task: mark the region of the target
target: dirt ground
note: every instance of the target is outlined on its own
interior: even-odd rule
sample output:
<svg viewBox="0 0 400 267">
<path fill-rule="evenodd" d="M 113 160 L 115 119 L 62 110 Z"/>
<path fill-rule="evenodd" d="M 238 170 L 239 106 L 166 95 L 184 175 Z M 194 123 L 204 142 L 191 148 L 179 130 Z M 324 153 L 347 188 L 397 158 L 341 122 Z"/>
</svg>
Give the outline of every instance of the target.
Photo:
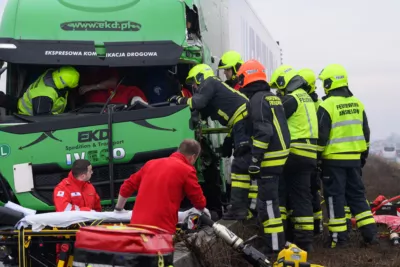
<svg viewBox="0 0 400 267">
<path fill-rule="evenodd" d="M 370 156 L 367 161 L 366 165 L 363 169 L 363 178 L 366 190 L 367 198 L 370 200 L 374 200 L 378 194 L 383 194 L 388 198 L 400 195 L 400 165 L 396 163 L 387 163 L 382 159 L 378 157 L 374 156 Z"/>
<path fill-rule="evenodd" d="M 380 245 L 373 247 L 366 248 L 361 246 L 361 238 L 356 230 L 351 235 L 351 246 L 346 249 L 340 249 L 336 250 L 323 248 L 324 235 L 316 237 L 314 244 L 315 252 L 309 254 L 308 259 L 310 263 L 318 264 L 327 267 L 400 267 L 400 246 L 396 247 L 392 246 L 387 236 L 382 236 Z M 382 194 L 389 198 L 400 194 L 400 167 L 396 164 L 389 164 L 382 160 L 376 157 L 370 157 L 363 171 L 363 179 L 365 183 L 367 198 L 372 201 L 378 194 Z M 228 246 L 221 240 L 217 238 L 215 242 L 204 243 L 199 247 L 195 247 L 192 243 L 188 245 L 199 260 L 201 266 L 208 267 L 242 267 L 251 266 L 243 259 L 241 255 Z M 245 239 L 257 234 L 258 230 L 256 225 L 240 225 L 234 230 L 237 235 Z M 381 233 L 386 232 L 385 228 L 380 226 Z"/>
</svg>

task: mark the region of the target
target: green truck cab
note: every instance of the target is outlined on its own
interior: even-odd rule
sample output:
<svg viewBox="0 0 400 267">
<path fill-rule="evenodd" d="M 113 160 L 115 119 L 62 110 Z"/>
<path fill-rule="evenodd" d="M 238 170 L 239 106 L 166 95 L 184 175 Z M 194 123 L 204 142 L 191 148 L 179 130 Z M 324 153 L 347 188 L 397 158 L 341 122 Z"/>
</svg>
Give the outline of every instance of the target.
<svg viewBox="0 0 400 267">
<path fill-rule="evenodd" d="M 204 120 L 187 106 L 178 106 L 163 102 L 152 103 L 141 109 L 118 105 L 112 109 L 110 105 L 88 104 L 75 107 L 69 106 L 64 114 L 49 116 L 25 116 L 9 112 L 0 123 L 0 202 L 14 201 L 24 207 L 34 209 L 40 212 L 53 211 L 53 188 L 67 175 L 74 160 L 84 158 L 90 160 L 94 168 L 92 181 L 101 198 L 104 210 L 111 209 L 122 182 L 149 160 L 170 155 L 184 138 L 195 138 L 201 142 L 203 151 L 196 165 L 200 182 L 206 195 L 209 208 L 221 214 L 221 207 L 226 195 L 223 163 L 217 151 L 226 129 L 211 129 Z M 21 97 L 30 84 L 47 69 L 68 65 L 74 66 L 81 72 L 90 67 L 115 68 L 123 78 L 120 83 L 129 86 L 142 77 L 151 77 L 154 68 L 160 68 L 183 84 L 186 76 L 191 67 L 198 63 L 210 64 L 213 60 L 207 45 L 202 42 L 200 24 L 195 0 L 95 0 L 43 0 L 39 2 L 30 0 L 13 0 L 7 2 L 0 24 L 0 60 L 7 62 L 6 85 L 6 94 Z M 219 125 L 212 121 L 212 126 Z"/>
</svg>

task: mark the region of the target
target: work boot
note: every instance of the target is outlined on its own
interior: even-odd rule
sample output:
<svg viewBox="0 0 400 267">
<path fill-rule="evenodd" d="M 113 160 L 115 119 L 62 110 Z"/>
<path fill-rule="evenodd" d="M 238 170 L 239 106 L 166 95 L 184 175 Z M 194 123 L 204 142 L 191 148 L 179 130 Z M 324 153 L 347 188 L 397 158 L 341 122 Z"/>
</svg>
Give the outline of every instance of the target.
<svg viewBox="0 0 400 267">
<path fill-rule="evenodd" d="M 261 246 L 257 246 L 256 249 L 258 249 L 262 254 L 266 256 L 269 261 L 274 262 L 276 261 L 281 250 L 274 250 L 269 246 L 265 244 L 266 241 L 263 236 L 262 238 L 263 242 Z"/>
<path fill-rule="evenodd" d="M 380 241 L 379 240 L 375 235 L 372 239 L 368 240 L 364 240 L 361 244 L 362 247 L 376 247 L 380 245 Z"/>
<path fill-rule="evenodd" d="M 230 207 L 229 207 L 227 212 L 223 214 L 222 219 L 225 220 L 246 220 L 248 216 L 248 210 L 246 209 L 239 208 L 235 208 L 232 206 Z"/>
<path fill-rule="evenodd" d="M 347 226 L 347 230 L 349 234 L 352 233 L 353 229 L 352 223 L 350 219 L 347 219 L 346 222 Z"/>
<path fill-rule="evenodd" d="M 350 244 L 347 242 L 340 241 L 338 242 L 334 242 L 330 240 L 329 240 L 324 243 L 324 248 L 339 249 L 344 249 L 349 248 Z"/>
<path fill-rule="evenodd" d="M 248 200 L 249 190 L 247 189 L 248 190 L 241 188 L 236 187 L 232 187 L 231 192 L 231 198 L 230 202 L 231 204 L 227 212 L 223 214 L 222 219 L 225 220 L 244 220 L 247 218 L 248 214 Z"/>
<path fill-rule="evenodd" d="M 257 218 L 257 215 L 253 213 L 250 209 L 248 209 L 248 213 L 246 219 L 246 220 L 250 220 L 255 217 Z"/>
</svg>

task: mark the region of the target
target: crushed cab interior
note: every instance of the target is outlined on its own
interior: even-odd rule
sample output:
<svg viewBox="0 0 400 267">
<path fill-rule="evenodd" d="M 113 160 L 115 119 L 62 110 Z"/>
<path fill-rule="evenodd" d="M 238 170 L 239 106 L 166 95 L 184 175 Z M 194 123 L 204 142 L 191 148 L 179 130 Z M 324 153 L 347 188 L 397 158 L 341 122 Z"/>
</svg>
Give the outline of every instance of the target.
<svg viewBox="0 0 400 267">
<path fill-rule="evenodd" d="M 100 114 L 106 110 L 108 104 L 115 104 L 115 111 L 125 111 L 163 106 L 169 105 L 168 100 L 172 95 L 180 94 L 183 88 L 193 93 L 191 88 L 185 84 L 185 79 L 192 65 L 190 64 L 183 63 L 173 66 L 137 67 L 119 67 L 113 68 L 93 66 L 74 66 L 80 74 L 80 79 L 78 87 L 69 90 L 67 106 L 63 114 L 47 116 L 26 116 L 15 114 L 8 114 L 3 122 L 16 122 L 21 120 L 33 122 L 51 119 L 48 117 L 56 117 L 81 114 Z M 57 66 L 18 64 L 8 64 L 7 73 L 7 94 L 20 98 L 31 84 L 42 74 L 49 69 L 56 69 L 61 66 Z M 98 93 L 93 90 L 86 92 L 82 91 L 82 87 L 99 83 L 111 78 L 116 72 L 117 82 L 115 88 L 108 88 L 108 94 L 107 101 L 93 102 L 93 97 L 87 97 L 88 94 Z M 123 94 L 122 90 L 129 90 L 133 87 L 139 91 L 140 95 L 144 94 L 145 102 L 140 101 L 134 102 L 129 99 L 124 103 L 113 100 L 113 94 Z M 125 94 L 124 97 L 130 97 L 131 94 Z M 103 92 L 107 90 L 98 90 Z"/>
</svg>

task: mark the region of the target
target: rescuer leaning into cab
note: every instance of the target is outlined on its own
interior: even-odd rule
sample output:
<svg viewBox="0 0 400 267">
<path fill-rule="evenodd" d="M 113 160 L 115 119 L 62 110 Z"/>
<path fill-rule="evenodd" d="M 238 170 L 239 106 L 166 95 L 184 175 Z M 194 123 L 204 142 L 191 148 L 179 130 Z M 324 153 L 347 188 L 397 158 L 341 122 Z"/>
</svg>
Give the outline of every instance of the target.
<svg viewBox="0 0 400 267">
<path fill-rule="evenodd" d="M 64 66 L 56 70 L 52 69 L 46 70 L 36 81 L 31 84 L 23 95 L 18 101 L 18 113 L 24 115 L 32 116 L 33 115 L 42 115 L 59 114 L 63 113 L 67 105 L 68 94 L 70 90 L 76 88 L 79 82 L 80 76 L 79 72 L 73 66 Z"/>
</svg>

